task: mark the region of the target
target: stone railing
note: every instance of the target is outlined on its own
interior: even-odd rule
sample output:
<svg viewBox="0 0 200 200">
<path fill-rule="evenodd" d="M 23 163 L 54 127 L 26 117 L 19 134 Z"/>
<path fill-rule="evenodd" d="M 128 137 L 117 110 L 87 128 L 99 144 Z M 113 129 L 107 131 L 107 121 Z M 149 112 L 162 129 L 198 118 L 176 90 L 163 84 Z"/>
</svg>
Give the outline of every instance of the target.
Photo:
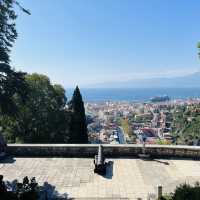
<svg viewBox="0 0 200 200">
<path fill-rule="evenodd" d="M 94 144 L 8 144 L 7 149 L 7 154 L 15 156 L 22 156 L 26 157 L 30 156 L 35 157 L 94 157 L 98 150 L 98 145 Z M 148 154 L 152 157 L 158 157 L 162 158 L 169 157 L 192 158 L 200 159 L 200 147 L 194 146 L 187 146 L 157 145 L 146 145 L 145 153 Z M 136 157 L 142 153 L 142 145 L 133 145 L 129 144 L 117 145 L 103 144 L 103 154 L 107 157 Z"/>
</svg>

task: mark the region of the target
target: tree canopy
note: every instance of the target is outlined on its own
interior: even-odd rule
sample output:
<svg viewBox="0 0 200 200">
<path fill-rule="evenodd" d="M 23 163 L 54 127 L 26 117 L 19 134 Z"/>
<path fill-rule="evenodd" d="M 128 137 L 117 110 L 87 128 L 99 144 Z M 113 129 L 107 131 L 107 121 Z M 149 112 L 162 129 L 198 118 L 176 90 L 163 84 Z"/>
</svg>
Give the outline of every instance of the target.
<svg viewBox="0 0 200 200">
<path fill-rule="evenodd" d="M 1 122 L 4 129 L 6 133 L 7 139 L 11 142 L 34 143 L 63 143 L 68 142 L 69 134 L 69 114 L 65 107 L 66 105 L 67 99 L 65 95 L 65 90 L 59 85 L 52 85 L 48 77 L 43 75 L 35 74 L 30 75 L 26 75 L 25 81 L 29 89 L 27 94 L 27 98 L 26 102 L 22 102 L 22 100 L 16 96 L 15 99 L 15 103 L 19 111 L 17 117 L 6 117 L 2 118 Z"/>
<path fill-rule="evenodd" d="M 17 16 L 15 12 L 13 7 L 14 3 L 18 3 L 16 1 L 10 0 L 1 0 L 0 3 L 0 113 L 3 114 L 16 114 L 17 110 L 13 100 L 14 95 L 17 94 L 24 100 L 26 96 L 26 87 L 24 77 L 25 73 L 19 72 L 17 72 L 11 68 L 10 63 L 10 53 L 14 43 L 17 38 L 17 34 L 15 22 Z M 19 2 L 18 5 L 20 5 Z"/>
<path fill-rule="evenodd" d="M 68 108 L 67 106 L 67 100 L 64 88 L 60 85 L 56 84 L 52 84 L 47 76 L 34 73 L 25 76 L 25 81 L 28 88 L 27 97 L 26 101 L 24 103 L 16 94 L 13 100 L 15 104 L 18 111 L 18 115 L 4 116 L 0 116 L 0 126 L 2 126 L 4 131 L 3 132 L 8 142 L 15 143 L 88 143 L 87 128 L 84 105 L 78 86 L 75 90 L 71 102 L 70 100 Z"/>
<path fill-rule="evenodd" d="M 14 43 L 18 36 L 15 23 L 17 16 L 14 8 L 14 4 L 18 6 L 25 13 L 30 14 L 30 12 L 22 7 L 17 0 L 0 0 L 0 126 L 2 126 L 6 137 L 9 142 L 36 143 L 65 143 L 69 142 L 74 143 L 88 143 L 87 134 L 87 129 L 84 105 L 79 88 L 77 87 L 70 103 L 69 109 L 66 108 L 67 99 L 66 97 L 64 88 L 59 85 L 53 85 L 47 76 L 36 74 L 29 75 L 22 72 L 16 72 L 10 65 L 10 53 Z"/>
</svg>

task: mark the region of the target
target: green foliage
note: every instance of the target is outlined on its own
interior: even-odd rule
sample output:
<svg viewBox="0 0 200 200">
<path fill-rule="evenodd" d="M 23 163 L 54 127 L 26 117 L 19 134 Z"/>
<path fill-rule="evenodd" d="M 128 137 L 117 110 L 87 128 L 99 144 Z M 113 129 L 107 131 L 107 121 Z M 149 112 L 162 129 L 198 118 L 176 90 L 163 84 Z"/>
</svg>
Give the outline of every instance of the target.
<svg viewBox="0 0 200 200">
<path fill-rule="evenodd" d="M 3 180 L 3 176 L 1 174 L 0 176 L 0 199 L 3 200 L 35 200 L 39 198 L 39 188 L 38 183 L 37 183 L 35 178 L 34 177 L 29 180 L 27 176 L 25 177 L 24 178 L 22 183 L 18 182 L 16 183 L 16 187 L 13 191 L 13 187 L 12 189 L 11 187 L 12 191 L 7 191 L 7 188 Z"/>
<path fill-rule="evenodd" d="M 86 120 L 84 104 L 82 98 L 79 88 L 77 86 L 74 91 L 72 99 L 69 103 L 69 108 L 71 111 L 72 112 L 71 115 L 70 134 L 71 132 L 70 139 L 70 143 L 88 143 L 87 127 Z"/>
<path fill-rule="evenodd" d="M 24 79 L 24 73 L 18 72 L 16 72 L 12 69 L 11 68 L 9 64 L 10 60 L 10 55 L 9 55 L 12 47 L 14 43 L 17 38 L 17 33 L 15 25 L 15 21 L 17 17 L 17 16 L 13 8 L 13 5 L 14 1 L 12 0 L 1 0 L 0 3 L 0 114 L 6 114 L 13 115 L 17 113 L 16 106 L 14 102 L 13 97 L 17 94 L 21 96 L 23 100 L 25 99 L 26 89 L 26 87 Z"/>
<path fill-rule="evenodd" d="M 163 197 L 162 196 L 163 200 L 199 200 L 200 198 L 200 187 L 199 183 L 196 183 L 196 185 L 192 186 L 188 184 L 184 183 L 186 184 L 179 185 L 172 194 L 168 196 Z"/>
<path fill-rule="evenodd" d="M 134 122 L 139 123 L 145 123 L 150 122 L 153 118 L 153 114 L 152 113 L 148 113 L 146 114 L 140 115 L 136 115 L 134 119 Z"/>
<path fill-rule="evenodd" d="M 10 59 L 9 57 L 10 49 L 15 41 L 17 37 L 17 32 L 15 26 L 15 21 L 17 17 L 17 16 L 13 8 L 13 1 L 11 0 L 1 0 L 0 3 L 0 62 L 4 63 L 9 64 Z"/>
<path fill-rule="evenodd" d="M 3 114 L 12 115 L 16 115 L 18 111 L 17 108 L 14 98 L 17 94 L 21 99 L 24 102 L 27 96 L 27 87 L 24 76 L 26 74 L 25 73 L 13 71 L 9 65 L 4 63 L 0 63 L 0 86 L 1 84 L 0 91 L 0 113 Z"/>
<path fill-rule="evenodd" d="M 18 110 L 17 115 L 4 115 L 0 116 L 0 124 L 3 128 L 3 133 L 8 142 L 13 143 L 88 143 L 87 128 L 86 119 L 84 105 L 80 91 L 77 86 L 74 92 L 72 99 L 69 103 L 69 108 L 66 107 L 67 99 L 65 95 L 65 91 L 63 87 L 59 85 L 52 85 L 48 77 L 43 75 L 35 74 L 30 75 L 26 75 L 25 80 L 28 89 L 26 95 L 27 97 L 25 102 L 18 95 L 14 95 L 13 100 L 16 106 L 16 110 Z"/>
<path fill-rule="evenodd" d="M 173 135 L 178 137 L 178 140 L 177 140 L 179 144 L 185 144 L 192 145 L 194 140 L 198 139 L 200 135 L 200 115 L 199 108 L 200 110 L 200 105 L 193 105 L 189 106 L 184 106 L 180 107 L 180 106 L 176 108 L 173 114 L 174 118 L 173 123 Z"/>
<path fill-rule="evenodd" d="M 132 135 L 132 133 L 128 119 L 121 119 L 121 125 L 123 129 L 125 134 L 128 136 Z"/>
<path fill-rule="evenodd" d="M 65 90 L 59 85 L 52 85 L 46 76 L 35 74 L 25 76 L 25 73 L 17 72 L 10 67 L 10 52 L 17 37 L 17 34 L 15 22 L 17 16 L 13 7 L 15 3 L 24 13 L 30 14 L 30 12 L 22 7 L 17 1 L 11 0 L 0 0 L 0 115 L 0 126 L 3 126 L 5 135 L 8 141 L 9 142 L 42 143 L 62 143 L 70 141 L 80 143 L 87 143 L 87 131 L 84 106 L 78 86 L 76 89 L 71 104 L 71 112 L 65 108 L 67 100 L 65 94 Z M 70 129 L 73 134 L 69 134 Z"/>
<path fill-rule="evenodd" d="M 163 145 L 170 145 L 172 143 L 170 141 L 162 139 L 163 140 L 158 139 L 157 141 L 156 139 L 156 144 Z"/>
<path fill-rule="evenodd" d="M 29 199 L 30 200 L 34 200 L 38 199 L 39 195 L 39 190 L 38 183 L 37 183 L 35 178 L 34 177 L 29 180 L 27 176 L 23 178 L 23 182 L 21 183 L 17 183 L 17 186 L 16 193 L 19 200 L 25 200 Z"/>
<path fill-rule="evenodd" d="M 172 200 L 171 196 L 167 196 L 169 195 L 165 196 L 164 196 L 157 200 Z"/>
<path fill-rule="evenodd" d="M 135 143 L 136 141 L 137 136 L 135 135 L 131 127 L 129 120 L 127 119 L 122 118 L 121 120 L 121 124 L 120 122 L 121 127 L 122 127 L 127 139 L 127 143 Z"/>
<path fill-rule="evenodd" d="M 68 142 L 69 136 L 69 112 L 65 108 L 67 100 L 65 94 L 65 90 L 59 85 L 52 85 L 47 77 L 43 75 L 36 74 L 26 75 L 26 83 L 28 86 L 28 91 L 27 98 L 26 102 L 22 102 L 21 99 L 16 96 L 15 99 L 15 103 L 19 111 L 17 117 L 0 117 L 0 125 L 3 126 L 5 136 L 9 142 L 32 143 L 64 143 Z"/>
<path fill-rule="evenodd" d="M 169 113 L 166 113 L 166 121 L 168 122 L 172 122 L 173 120 L 173 115 L 170 111 Z"/>
</svg>

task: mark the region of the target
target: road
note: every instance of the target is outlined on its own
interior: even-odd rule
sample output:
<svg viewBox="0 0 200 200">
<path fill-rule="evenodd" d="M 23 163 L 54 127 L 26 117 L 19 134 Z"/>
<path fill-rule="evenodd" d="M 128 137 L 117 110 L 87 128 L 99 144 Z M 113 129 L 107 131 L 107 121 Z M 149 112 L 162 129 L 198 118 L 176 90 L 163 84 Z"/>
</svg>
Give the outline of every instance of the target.
<svg viewBox="0 0 200 200">
<path fill-rule="evenodd" d="M 121 144 L 125 144 L 126 142 L 124 136 L 124 132 L 121 126 L 120 128 L 119 126 L 118 130 L 117 134 L 118 132 L 119 143 Z"/>
</svg>

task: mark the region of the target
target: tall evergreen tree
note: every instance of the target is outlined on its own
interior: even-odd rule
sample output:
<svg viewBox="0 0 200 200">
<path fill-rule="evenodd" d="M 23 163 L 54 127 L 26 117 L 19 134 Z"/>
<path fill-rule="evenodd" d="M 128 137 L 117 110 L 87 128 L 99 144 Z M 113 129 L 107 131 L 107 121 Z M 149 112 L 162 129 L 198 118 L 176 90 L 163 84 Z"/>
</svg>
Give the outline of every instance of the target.
<svg viewBox="0 0 200 200">
<path fill-rule="evenodd" d="M 28 11 L 22 8 L 18 2 L 14 0 L 0 0 L 0 113 L 3 114 L 12 114 L 16 113 L 16 108 L 13 101 L 13 97 L 15 94 L 19 94 L 20 96 L 24 98 L 25 96 L 26 91 L 25 86 L 24 73 L 14 71 L 9 64 L 10 62 L 10 56 L 9 54 L 14 43 L 17 38 L 17 33 L 15 23 L 17 16 L 15 12 L 13 7 L 14 3 L 18 5 L 24 12 L 28 13 Z"/>
<path fill-rule="evenodd" d="M 86 121 L 86 117 L 85 112 L 84 103 L 82 99 L 82 96 L 78 87 L 79 86 L 77 86 L 74 91 L 72 99 L 69 104 L 69 108 L 72 112 L 71 117 L 70 138 L 69 142 L 72 143 L 80 143 L 78 144 L 84 143 L 88 143 L 87 126 Z"/>
</svg>

